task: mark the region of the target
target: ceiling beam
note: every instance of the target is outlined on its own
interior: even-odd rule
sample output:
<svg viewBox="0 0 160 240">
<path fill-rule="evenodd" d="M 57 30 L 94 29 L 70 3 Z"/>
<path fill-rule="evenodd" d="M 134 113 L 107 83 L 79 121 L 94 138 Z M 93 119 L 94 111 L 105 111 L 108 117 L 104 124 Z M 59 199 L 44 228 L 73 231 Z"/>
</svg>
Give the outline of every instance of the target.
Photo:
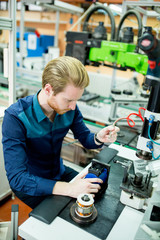
<svg viewBox="0 0 160 240">
<path fill-rule="evenodd" d="M 97 2 L 112 4 L 122 4 L 123 2 L 123 0 L 100 0 Z M 76 1 L 70 0 L 63 0 L 63 2 L 66 2 L 74 4 L 77 3 L 88 3 L 92 4 L 92 2 L 91 1 L 79 0 L 74 0 Z"/>
</svg>

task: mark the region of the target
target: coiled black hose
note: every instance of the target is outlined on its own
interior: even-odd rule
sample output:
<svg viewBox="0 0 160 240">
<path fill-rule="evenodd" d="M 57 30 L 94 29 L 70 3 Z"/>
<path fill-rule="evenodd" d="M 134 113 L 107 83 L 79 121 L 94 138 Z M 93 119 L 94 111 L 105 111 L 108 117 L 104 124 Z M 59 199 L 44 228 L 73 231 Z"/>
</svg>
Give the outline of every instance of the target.
<svg viewBox="0 0 160 240">
<path fill-rule="evenodd" d="M 94 7 L 93 7 L 87 15 L 85 20 L 84 21 L 83 27 L 83 31 L 87 31 L 88 22 L 92 14 L 96 11 L 100 9 L 105 10 L 103 11 L 107 12 L 108 15 L 110 19 L 111 23 L 111 41 L 113 41 L 115 37 L 115 21 L 114 16 L 110 9 L 108 8 L 110 7 L 100 6 L 96 6 Z"/>
<path fill-rule="evenodd" d="M 132 9 L 132 10 L 127 11 L 123 16 L 121 19 L 117 29 L 116 36 L 115 40 L 118 41 L 120 41 L 119 36 L 121 28 L 122 25 L 125 19 L 130 15 L 135 15 L 137 19 L 138 23 L 138 39 L 141 37 L 143 28 L 142 19 L 140 13 L 137 11 Z"/>
</svg>

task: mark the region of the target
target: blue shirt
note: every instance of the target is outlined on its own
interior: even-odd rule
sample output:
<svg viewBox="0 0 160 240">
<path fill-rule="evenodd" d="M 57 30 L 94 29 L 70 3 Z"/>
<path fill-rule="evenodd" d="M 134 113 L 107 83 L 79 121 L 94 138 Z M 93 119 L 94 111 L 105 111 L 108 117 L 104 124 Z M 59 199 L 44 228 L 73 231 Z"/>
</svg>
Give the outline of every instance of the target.
<svg viewBox="0 0 160 240">
<path fill-rule="evenodd" d="M 33 196 L 38 196 L 51 194 L 56 181 L 61 179 L 61 177 L 65 170 L 60 154 L 63 140 L 70 128 L 71 129 L 76 139 L 78 139 L 85 148 L 92 149 L 100 147 L 94 143 L 94 135 L 86 126 L 83 121 L 83 117 L 77 106 L 75 110 L 72 110 L 62 115 L 57 114 L 53 122 L 51 122 L 42 110 L 38 101 L 37 95 L 30 96 L 20 99 L 9 107 L 5 112 L 2 127 L 2 138 L 4 158 L 7 175 L 10 185 L 13 190 L 20 191 Z"/>
</svg>

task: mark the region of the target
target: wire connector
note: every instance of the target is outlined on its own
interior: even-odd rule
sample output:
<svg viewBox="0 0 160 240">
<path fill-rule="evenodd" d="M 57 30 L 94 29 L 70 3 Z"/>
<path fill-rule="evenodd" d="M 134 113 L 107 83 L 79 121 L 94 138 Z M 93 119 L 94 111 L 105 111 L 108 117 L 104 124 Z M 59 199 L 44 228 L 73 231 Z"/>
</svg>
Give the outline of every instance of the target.
<svg viewBox="0 0 160 240">
<path fill-rule="evenodd" d="M 150 115 L 149 118 L 149 125 L 151 126 L 154 121 L 155 117 L 154 115 Z"/>
<path fill-rule="evenodd" d="M 153 152 L 153 145 L 152 141 L 148 141 L 146 144 L 146 147 L 150 149 L 151 152 Z"/>
</svg>

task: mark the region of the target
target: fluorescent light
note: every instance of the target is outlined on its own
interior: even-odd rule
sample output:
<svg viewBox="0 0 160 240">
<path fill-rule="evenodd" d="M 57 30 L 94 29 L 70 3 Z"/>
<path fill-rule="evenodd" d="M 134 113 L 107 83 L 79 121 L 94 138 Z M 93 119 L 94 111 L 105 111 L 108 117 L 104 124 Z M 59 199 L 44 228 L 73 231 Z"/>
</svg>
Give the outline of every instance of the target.
<svg viewBox="0 0 160 240">
<path fill-rule="evenodd" d="M 54 2 L 54 4 L 55 6 L 66 9 L 67 11 L 67 9 L 70 10 L 80 13 L 83 13 L 84 11 L 84 9 L 70 4 L 66 3 L 56 0 Z"/>
<path fill-rule="evenodd" d="M 42 11 L 42 7 L 40 6 L 38 6 L 34 4 L 29 4 L 28 7 L 29 10 L 32 11 Z"/>
<path fill-rule="evenodd" d="M 121 5 L 111 4 L 110 3 L 109 7 L 112 11 L 120 15 L 122 14 L 122 6 Z"/>
<path fill-rule="evenodd" d="M 83 13 L 84 11 L 84 9 L 64 2 L 56 0 L 55 1 L 49 0 L 42 0 L 38 1 L 32 0 L 23 0 L 23 4 L 24 3 L 28 5 L 31 3 L 35 4 L 35 9 L 37 5 L 38 6 L 45 7 L 49 9 L 49 8 L 55 10 L 55 11 L 68 12 L 75 14 L 79 13 Z M 34 6 L 31 7 L 34 8 Z"/>
</svg>

